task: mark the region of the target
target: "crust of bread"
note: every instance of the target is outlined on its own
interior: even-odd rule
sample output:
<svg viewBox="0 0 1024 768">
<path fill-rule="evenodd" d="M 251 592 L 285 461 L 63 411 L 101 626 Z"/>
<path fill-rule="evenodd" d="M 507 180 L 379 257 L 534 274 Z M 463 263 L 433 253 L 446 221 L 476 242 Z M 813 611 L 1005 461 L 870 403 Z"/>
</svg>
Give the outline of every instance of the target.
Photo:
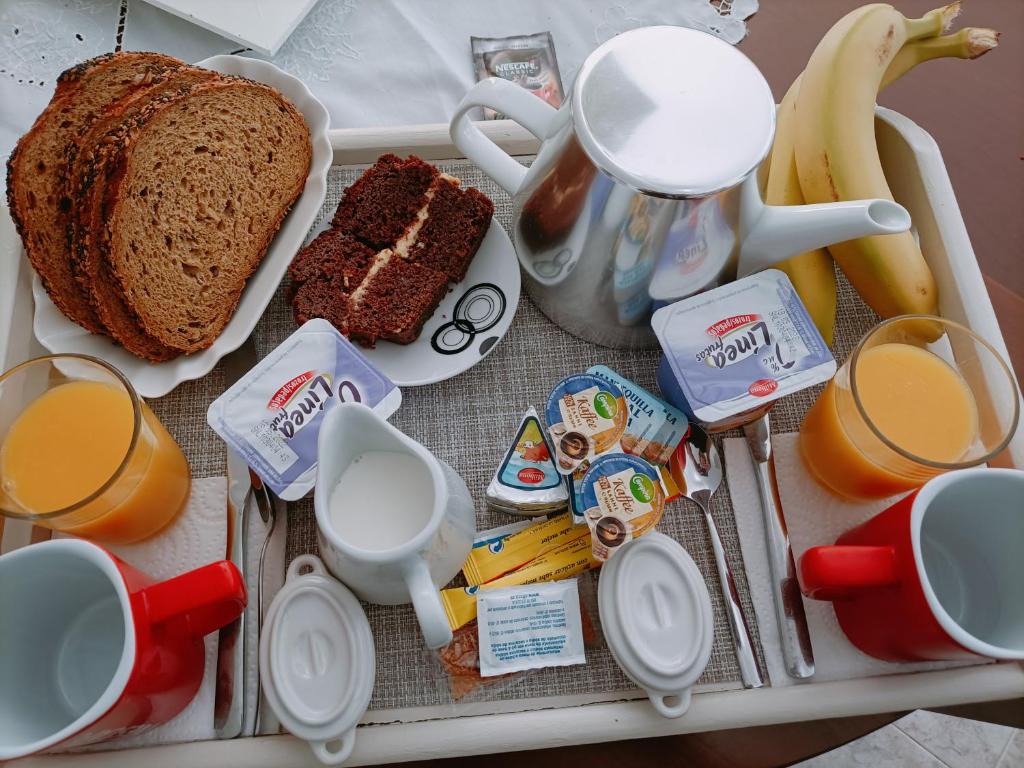
<svg viewBox="0 0 1024 768">
<path fill-rule="evenodd" d="M 101 333 L 105 330 L 72 275 L 66 248 L 66 222 L 72 201 L 59 193 L 59 180 L 66 144 L 83 128 L 93 121 L 104 105 L 146 84 L 165 70 L 183 63 L 163 54 L 147 53 L 104 54 L 79 64 L 60 74 L 54 96 L 13 150 L 7 162 L 7 193 L 10 212 L 30 260 L 54 304 L 68 317 L 88 330 Z M 111 68 L 127 64 L 135 67 L 130 77 L 116 83 L 110 98 L 99 96 L 94 108 L 81 108 L 82 96 Z"/>
</svg>

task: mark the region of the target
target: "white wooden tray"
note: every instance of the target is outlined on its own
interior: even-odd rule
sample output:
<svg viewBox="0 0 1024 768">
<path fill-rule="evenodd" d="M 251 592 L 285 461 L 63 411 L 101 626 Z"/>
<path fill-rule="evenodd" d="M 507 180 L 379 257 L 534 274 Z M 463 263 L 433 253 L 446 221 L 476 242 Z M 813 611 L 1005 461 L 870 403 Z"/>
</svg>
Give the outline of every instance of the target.
<svg viewBox="0 0 1024 768">
<path fill-rule="evenodd" d="M 677 720 L 662 719 L 645 700 L 590 704 L 579 698 L 563 696 L 544 701 L 548 709 L 473 717 L 424 719 L 408 711 L 372 712 L 373 724 L 362 725 L 349 766 L 521 750 L 912 709 L 1024 697 L 1024 665 L 1007 663 L 933 672 L 754 690 L 715 691 L 697 694 L 687 715 Z M 1007 353 L 937 145 L 928 134 L 901 114 L 879 108 L 877 132 L 881 155 L 896 199 L 909 209 L 940 289 L 941 314 L 964 323 L 991 342 L 1006 359 Z M 25 766 L 117 767 L 144 764 L 151 768 L 187 765 L 194 768 L 317 766 L 306 744 L 284 735 L 219 742 L 202 742 L 137 750 L 30 758 L 18 764 Z M 31 337 L 32 306 L 30 272 L 7 215 L 0 216 L 0 364 L 5 368 L 43 351 Z M 390 129 L 331 131 L 335 164 L 370 163 L 384 152 L 409 153 L 433 160 L 459 157 L 443 124 Z M 485 132 L 512 154 L 535 154 L 537 140 L 509 120 L 484 123 Z M 5 525 L 0 552 L 28 543 L 28 526 Z M 1024 468 L 1024 430 L 1019 430 L 1004 458 L 1006 463 Z"/>
</svg>

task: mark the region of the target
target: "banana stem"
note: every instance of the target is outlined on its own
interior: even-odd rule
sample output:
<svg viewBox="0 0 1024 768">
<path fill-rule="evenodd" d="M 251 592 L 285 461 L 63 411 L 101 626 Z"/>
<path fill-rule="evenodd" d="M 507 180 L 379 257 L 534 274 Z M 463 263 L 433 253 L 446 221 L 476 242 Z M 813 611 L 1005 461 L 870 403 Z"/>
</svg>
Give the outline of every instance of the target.
<svg viewBox="0 0 1024 768">
<path fill-rule="evenodd" d="M 998 45 L 999 33 L 995 30 L 984 28 L 964 28 L 953 34 L 913 41 L 906 44 L 896 55 L 884 74 L 880 88 L 884 88 L 904 75 L 918 64 L 934 59 L 946 57 L 965 59 L 976 59 Z"/>
<path fill-rule="evenodd" d="M 906 33 L 906 40 L 910 41 L 930 37 L 934 37 L 948 30 L 955 18 L 960 14 L 961 8 L 960 0 L 955 0 L 954 2 L 940 8 L 932 10 L 920 18 L 910 19 L 905 19 Z"/>
</svg>

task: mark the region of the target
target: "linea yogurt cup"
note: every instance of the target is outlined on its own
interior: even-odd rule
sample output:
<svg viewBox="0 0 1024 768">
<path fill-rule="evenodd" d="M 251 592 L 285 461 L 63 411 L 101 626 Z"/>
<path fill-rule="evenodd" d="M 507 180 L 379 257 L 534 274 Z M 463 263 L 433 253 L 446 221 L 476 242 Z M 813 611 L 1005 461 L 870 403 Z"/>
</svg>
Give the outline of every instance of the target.
<svg viewBox="0 0 1024 768">
<path fill-rule="evenodd" d="M 780 398 L 830 379 L 836 373 L 836 362 L 787 276 L 779 270 L 767 270 L 659 309 L 652 317 L 652 327 L 664 352 L 656 376 L 664 398 L 713 432 L 731 428 L 756 419 Z"/>
</svg>

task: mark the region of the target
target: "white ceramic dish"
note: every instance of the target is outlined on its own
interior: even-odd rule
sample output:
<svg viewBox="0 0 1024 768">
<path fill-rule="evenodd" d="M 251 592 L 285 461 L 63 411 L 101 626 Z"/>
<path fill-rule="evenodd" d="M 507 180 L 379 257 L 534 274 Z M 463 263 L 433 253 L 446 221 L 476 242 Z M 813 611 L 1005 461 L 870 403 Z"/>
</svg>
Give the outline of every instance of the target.
<svg viewBox="0 0 1024 768">
<path fill-rule="evenodd" d="M 602 567 L 598 595 L 600 619 L 609 650 L 627 677 L 645 691 L 657 712 L 669 719 L 682 717 L 690 707 L 693 686 L 706 668 L 712 651 L 714 615 L 707 587 L 697 566 L 680 543 L 657 531 L 652 532 L 629 543 Z"/>
<path fill-rule="evenodd" d="M 259 643 L 259 671 L 264 694 L 271 709 L 290 733 L 308 742 L 313 753 L 323 765 L 338 766 L 346 760 L 354 747 L 358 723 L 370 702 L 375 680 L 375 648 L 371 628 L 361 605 L 349 589 L 329 575 L 322 561 L 314 555 L 306 554 L 294 559 L 288 567 L 286 582 L 269 606 Z"/>
<path fill-rule="evenodd" d="M 310 169 L 304 189 L 276 235 L 258 269 L 249 280 L 233 317 L 210 348 L 163 363 L 151 363 L 134 356 L 104 336 L 89 333 L 66 318 L 50 301 L 37 276 L 33 276 L 32 288 L 35 304 L 33 330 L 41 345 L 52 353 L 81 353 L 99 357 L 123 371 L 142 397 L 154 398 L 165 395 L 180 383 L 207 375 L 222 357 L 240 346 L 249 336 L 274 294 L 290 263 L 313 223 L 325 199 L 327 176 L 333 154 L 328 136 L 329 116 L 326 109 L 301 81 L 267 62 L 229 55 L 220 55 L 198 62 L 199 66 L 265 83 L 277 89 L 289 99 L 303 115 L 310 129 L 313 151 Z"/>
<path fill-rule="evenodd" d="M 451 378 L 467 370 L 487 356 L 505 335 L 515 315 L 520 297 L 521 281 L 519 265 L 512 242 L 500 223 L 493 221 L 463 281 L 450 290 L 423 329 L 417 340 L 408 346 L 381 341 L 372 349 L 361 349 L 371 362 L 401 387 L 426 385 Z"/>
</svg>

